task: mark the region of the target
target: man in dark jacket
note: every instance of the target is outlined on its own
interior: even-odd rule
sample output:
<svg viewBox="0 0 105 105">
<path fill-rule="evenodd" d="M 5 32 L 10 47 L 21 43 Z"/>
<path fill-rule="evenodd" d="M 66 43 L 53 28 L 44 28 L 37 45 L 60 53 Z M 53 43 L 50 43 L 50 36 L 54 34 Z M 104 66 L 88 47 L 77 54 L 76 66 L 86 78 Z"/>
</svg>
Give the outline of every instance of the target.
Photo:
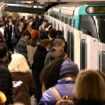
<svg viewBox="0 0 105 105">
<path fill-rule="evenodd" d="M 45 62 L 44 61 L 45 65 L 46 65 L 52 61 L 52 53 L 55 51 L 64 51 L 65 44 L 64 40 L 63 40 L 60 38 L 56 38 L 53 42 L 53 46 L 50 50 L 48 54 L 46 55 Z"/>
<path fill-rule="evenodd" d="M 16 48 L 16 52 L 21 54 L 25 56 L 26 59 L 28 59 L 27 48 L 27 41 L 30 39 L 30 35 L 31 36 L 29 32 L 24 32 L 18 43 Z"/>
<path fill-rule="evenodd" d="M 5 62 L 7 59 L 7 51 L 8 53 L 7 47 L 4 43 L 0 43 L 0 91 L 4 92 L 5 96 L 6 94 L 7 100 L 5 105 L 8 105 L 13 103 L 12 100 L 12 79 L 9 71 L 7 66 Z"/>
</svg>

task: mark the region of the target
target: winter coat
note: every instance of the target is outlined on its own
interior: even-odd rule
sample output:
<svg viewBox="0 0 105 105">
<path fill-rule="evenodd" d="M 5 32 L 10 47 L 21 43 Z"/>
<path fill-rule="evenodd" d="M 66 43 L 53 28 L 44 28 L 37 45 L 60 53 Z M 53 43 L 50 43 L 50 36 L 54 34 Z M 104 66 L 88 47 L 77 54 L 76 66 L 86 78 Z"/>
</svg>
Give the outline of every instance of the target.
<svg viewBox="0 0 105 105">
<path fill-rule="evenodd" d="M 75 83 L 74 80 L 69 80 L 61 79 L 63 80 L 58 80 L 58 83 L 54 86 L 62 97 L 64 96 L 68 96 L 70 99 L 73 95 L 74 83 Z M 56 101 L 55 97 L 54 97 L 49 89 L 47 90 L 43 93 L 43 94 L 41 99 L 38 105 L 55 105 Z"/>
<path fill-rule="evenodd" d="M 44 63 L 45 65 L 49 64 L 52 60 L 52 53 L 57 50 L 53 49 L 55 48 L 51 48 L 49 52 L 47 53 Z"/>
<path fill-rule="evenodd" d="M 35 92 L 34 91 L 35 89 L 33 80 L 32 76 L 30 72 L 25 73 L 19 72 L 11 72 L 13 82 L 16 81 L 22 81 L 23 83 L 22 82 L 21 86 L 14 88 L 13 89 L 14 96 L 13 97 L 14 102 L 17 102 L 24 103 L 24 105 L 31 105 L 30 98 Z"/>
<path fill-rule="evenodd" d="M 6 104 L 4 105 L 8 105 L 13 103 L 12 98 L 13 91 L 12 84 L 12 80 L 11 75 L 8 69 L 6 64 L 4 62 L 0 61 L 0 91 L 1 91 L 6 95 L 7 99 Z"/>
<path fill-rule="evenodd" d="M 21 38 L 18 43 L 16 48 L 16 52 L 21 54 L 25 56 L 26 60 L 28 58 L 27 55 L 28 57 L 27 50 L 27 44 L 25 39 L 23 38 Z"/>
<path fill-rule="evenodd" d="M 41 97 L 41 88 L 40 79 L 39 81 L 40 74 L 44 66 L 44 63 L 45 57 L 47 53 L 47 52 L 46 48 L 42 47 L 43 46 L 38 45 L 34 56 L 33 59 L 32 72 L 33 70 L 33 76 L 35 83 L 36 87 L 37 97 L 36 96 L 38 102 Z"/>
</svg>

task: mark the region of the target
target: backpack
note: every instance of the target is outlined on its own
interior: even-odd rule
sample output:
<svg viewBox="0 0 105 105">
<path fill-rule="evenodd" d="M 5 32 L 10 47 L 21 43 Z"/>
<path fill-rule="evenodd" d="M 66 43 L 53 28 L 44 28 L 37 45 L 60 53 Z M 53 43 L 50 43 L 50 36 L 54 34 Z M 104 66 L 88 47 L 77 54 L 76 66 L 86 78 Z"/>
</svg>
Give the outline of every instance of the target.
<svg viewBox="0 0 105 105">
<path fill-rule="evenodd" d="M 49 88 L 49 89 L 56 100 L 56 101 L 55 105 L 73 105 L 74 104 L 73 100 L 69 99 L 67 95 L 66 95 L 62 97 L 61 96 L 55 87 L 51 87 L 53 88 Z"/>
</svg>

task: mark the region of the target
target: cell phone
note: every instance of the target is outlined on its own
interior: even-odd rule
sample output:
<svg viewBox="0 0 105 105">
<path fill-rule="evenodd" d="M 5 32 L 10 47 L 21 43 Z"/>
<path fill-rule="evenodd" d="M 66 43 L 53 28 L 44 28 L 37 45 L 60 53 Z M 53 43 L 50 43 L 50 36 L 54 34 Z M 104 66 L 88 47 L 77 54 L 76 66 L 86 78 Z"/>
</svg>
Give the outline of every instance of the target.
<svg viewBox="0 0 105 105">
<path fill-rule="evenodd" d="M 24 82 L 20 81 L 18 81 L 12 86 L 15 87 L 22 86 L 20 85 Z"/>
</svg>

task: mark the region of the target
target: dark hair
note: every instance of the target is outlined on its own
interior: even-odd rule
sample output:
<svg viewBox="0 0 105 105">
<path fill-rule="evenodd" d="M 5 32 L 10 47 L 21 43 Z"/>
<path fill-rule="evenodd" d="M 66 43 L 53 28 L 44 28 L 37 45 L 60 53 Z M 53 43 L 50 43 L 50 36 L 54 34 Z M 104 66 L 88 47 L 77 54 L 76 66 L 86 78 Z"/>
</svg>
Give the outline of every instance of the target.
<svg viewBox="0 0 105 105">
<path fill-rule="evenodd" d="M 51 59 L 53 60 L 57 58 L 64 58 L 66 54 L 64 51 L 61 51 L 57 50 L 59 51 L 54 51 L 51 55 Z"/>
<path fill-rule="evenodd" d="M 51 38 L 56 38 L 57 34 L 57 32 L 54 28 L 51 28 L 50 30 L 49 28 L 48 35 L 49 33 Z"/>
<path fill-rule="evenodd" d="M 59 80 L 59 75 L 62 62 L 63 64 L 64 59 L 60 58 L 58 59 L 56 59 L 54 60 L 46 66 L 45 67 L 42 71 L 40 77 L 41 83 L 44 83 L 47 90 L 50 86 L 51 87 L 54 86 L 57 82 L 58 78 Z"/>
<path fill-rule="evenodd" d="M 25 31 L 25 33 L 24 31 L 22 35 L 23 37 L 29 35 L 27 36 L 31 37 L 31 34 L 27 31 Z"/>
<path fill-rule="evenodd" d="M 0 43 L 0 58 L 4 58 L 7 54 L 8 50 L 6 44 L 2 43 Z"/>
</svg>

